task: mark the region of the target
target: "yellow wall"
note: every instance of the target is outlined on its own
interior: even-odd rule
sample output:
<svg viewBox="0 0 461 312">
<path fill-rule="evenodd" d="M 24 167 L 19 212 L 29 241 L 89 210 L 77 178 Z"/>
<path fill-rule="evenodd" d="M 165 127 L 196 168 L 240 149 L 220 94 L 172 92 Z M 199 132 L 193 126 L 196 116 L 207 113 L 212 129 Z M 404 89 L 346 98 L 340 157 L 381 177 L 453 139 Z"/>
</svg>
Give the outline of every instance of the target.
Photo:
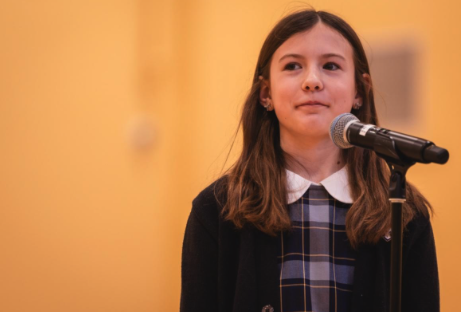
<svg viewBox="0 0 461 312">
<path fill-rule="evenodd" d="M 275 22 L 292 8 L 303 6 L 302 2 L 269 0 L 203 1 L 92 0 L 68 1 L 49 0 L 43 1 L 3 0 L 0 18 L 0 311 L 176 311 L 179 305 L 180 281 L 180 254 L 183 233 L 192 198 L 219 174 L 237 123 L 240 105 L 248 89 L 259 49 L 265 36 Z M 456 133 L 461 100 L 458 84 L 461 67 L 461 21 L 458 17 L 461 5 L 454 1 L 358 0 L 310 1 L 315 8 L 329 10 L 342 16 L 361 34 L 373 35 L 387 31 L 411 30 L 423 39 L 424 53 L 420 93 L 423 127 L 416 132 L 450 150 L 451 158 L 447 166 L 421 165 L 411 169 L 409 177 L 431 201 L 437 211 L 433 221 L 438 252 L 442 297 L 442 311 L 457 311 L 455 294 L 461 274 L 457 261 L 461 253 L 458 225 L 461 215 L 455 197 L 460 180 L 460 141 Z M 146 150 L 134 149 L 128 132 L 139 116 L 153 123 L 154 138 L 152 146 Z"/>
</svg>

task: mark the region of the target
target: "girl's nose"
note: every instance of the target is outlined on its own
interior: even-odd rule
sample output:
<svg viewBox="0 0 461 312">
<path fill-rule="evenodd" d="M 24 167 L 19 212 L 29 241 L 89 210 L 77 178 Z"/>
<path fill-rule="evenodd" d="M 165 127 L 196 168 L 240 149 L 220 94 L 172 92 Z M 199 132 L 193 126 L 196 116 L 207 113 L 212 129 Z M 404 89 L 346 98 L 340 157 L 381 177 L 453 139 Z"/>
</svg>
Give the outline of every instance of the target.
<svg viewBox="0 0 461 312">
<path fill-rule="evenodd" d="M 308 91 L 317 91 L 323 89 L 323 85 L 321 80 L 319 77 L 318 73 L 314 70 L 310 70 L 307 74 L 307 75 L 302 84 L 302 89 Z"/>
</svg>

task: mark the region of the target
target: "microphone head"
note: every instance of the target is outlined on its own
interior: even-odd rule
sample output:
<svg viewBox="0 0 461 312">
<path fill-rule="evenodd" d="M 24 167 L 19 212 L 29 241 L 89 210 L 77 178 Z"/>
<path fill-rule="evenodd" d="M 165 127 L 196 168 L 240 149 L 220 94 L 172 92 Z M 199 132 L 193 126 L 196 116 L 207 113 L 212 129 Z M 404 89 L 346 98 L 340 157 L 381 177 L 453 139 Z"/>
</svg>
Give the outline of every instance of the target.
<svg viewBox="0 0 461 312">
<path fill-rule="evenodd" d="M 359 119 L 355 115 L 348 113 L 343 113 L 335 118 L 332 122 L 330 126 L 330 136 L 334 144 L 340 148 L 345 149 L 353 147 L 347 140 L 345 130 L 346 132 L 346 125 L 352 122 L 359 122 Z"/>
</svg>

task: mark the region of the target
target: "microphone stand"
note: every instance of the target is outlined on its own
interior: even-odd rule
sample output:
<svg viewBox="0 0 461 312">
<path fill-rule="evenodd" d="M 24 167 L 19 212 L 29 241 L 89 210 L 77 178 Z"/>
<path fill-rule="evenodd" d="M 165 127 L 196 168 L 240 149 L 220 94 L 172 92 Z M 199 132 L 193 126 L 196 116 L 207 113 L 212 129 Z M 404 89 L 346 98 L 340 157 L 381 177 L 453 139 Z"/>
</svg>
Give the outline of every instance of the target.
<svg viewBox="0 0 461 312">
<path fill-rule="evenodd" d="M 401 292 L 402 270 L 402 255 L 403 233 L 403 205 L 406 200 L 406 173 L 409 168 L 415 164 L 415 162 L 407 159 L 399 153 L 394 141 L 392 137 L 377 135 L 375 143 L 375 152 L 386 161 L 391 171 L 389 190 L 389 199 L 391 207 L 391 265 L 390 288 L 390 312 L 401 312 Z"/>
</svg>

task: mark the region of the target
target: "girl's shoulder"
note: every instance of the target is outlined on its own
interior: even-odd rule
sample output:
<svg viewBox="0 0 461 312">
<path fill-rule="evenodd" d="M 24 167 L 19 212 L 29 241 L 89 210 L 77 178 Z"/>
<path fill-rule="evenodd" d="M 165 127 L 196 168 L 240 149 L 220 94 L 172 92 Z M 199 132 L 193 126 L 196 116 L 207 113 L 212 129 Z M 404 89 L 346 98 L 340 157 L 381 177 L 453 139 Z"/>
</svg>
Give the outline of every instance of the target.
<svg viewBox="0 0 461 312">
<path fill-rule="evenodd" d="M 214 208 L 219 212 L 221 212 L 223 207 L 226 200 L 226 191 L 227 177 L 223 176 L 217 180 L 212 183 L 200 192 L 195 198 L 192 203 L 193 205 L 193 209 L 207 209 Z"/>
<path fill-rule="evenodd" d="M 226 187 L 227 179 L 225 175 L 209 185 L 199 193 L 192 203 L 191 217 L 195 219 L 204 226 L 209 229 L 216 229 L 219 223 L 223 221 L 222 212 L 226 199 L 227 190 Z"/>
</svg>

